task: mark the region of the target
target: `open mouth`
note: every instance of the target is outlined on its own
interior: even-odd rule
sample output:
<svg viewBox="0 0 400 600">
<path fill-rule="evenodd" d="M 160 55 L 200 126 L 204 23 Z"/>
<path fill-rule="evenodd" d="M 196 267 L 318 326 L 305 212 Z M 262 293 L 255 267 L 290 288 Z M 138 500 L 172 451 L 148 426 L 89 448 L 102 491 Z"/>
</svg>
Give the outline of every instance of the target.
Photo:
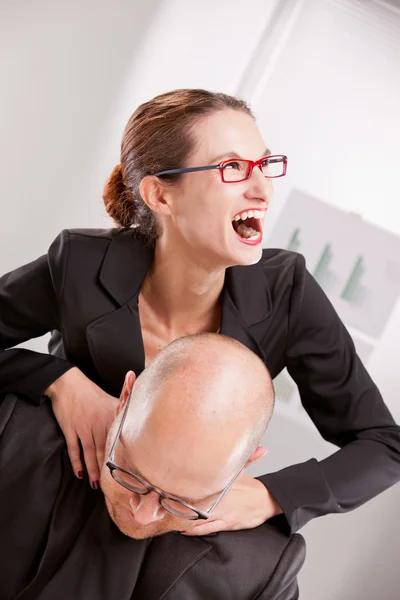
<svg viewBox="0 0 400 600">
<path fill-rule="evenodd" d="M 263 222 L 265 214 L 265 211 L 255 210 L 251 210 L 242 212 L 236 215 L 233 220 L 232 223 L 233 228 L 237 235 L 244 241 L 259 241 L 262 237 Z"/>
</svg>

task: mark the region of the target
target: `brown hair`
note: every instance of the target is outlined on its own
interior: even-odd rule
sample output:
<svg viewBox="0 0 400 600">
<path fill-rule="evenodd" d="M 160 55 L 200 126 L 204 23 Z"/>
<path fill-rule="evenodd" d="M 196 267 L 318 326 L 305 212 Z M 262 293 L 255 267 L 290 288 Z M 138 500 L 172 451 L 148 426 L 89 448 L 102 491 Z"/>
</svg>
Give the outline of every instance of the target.
<svg viewBox="0 0 400 600">
<path fill-rule="evenodd" d="M 114 168 L 104 188 L 103 199 L 107 212 L 119 228 L 134 227 L 137 234 L 149 245 L 153 245 L 157 237 L 157 222 L 154 214 L 140 196 L 139 188 L 141 180 L 146 176 L 164 170 L 183 167 L 195 144 L 195 139 L 192 133 L 192 127 L 198 118 L 225 109 L 241 110 L 253 117 L 250 107 L 242 100 L 222 93 L 216 93 L 200 89 L 178 89 L 158 96 L 139 106 L 130 118 L 125 129 L 121 145 L 121 163 Z M 176 182 L 181 175 L 165 175 L 165 181 Z"/>
</svg>

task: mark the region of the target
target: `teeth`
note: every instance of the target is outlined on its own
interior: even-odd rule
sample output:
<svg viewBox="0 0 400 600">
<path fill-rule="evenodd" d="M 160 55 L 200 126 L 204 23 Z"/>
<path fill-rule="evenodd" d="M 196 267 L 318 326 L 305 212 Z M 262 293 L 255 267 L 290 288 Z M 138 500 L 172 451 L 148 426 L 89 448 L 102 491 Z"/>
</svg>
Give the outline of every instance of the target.
<svg viewBox="0 0 400 600">
<path fill-rule="evenodd" d="M 246 211 L 239 214 L 235 216 L 234 221 L 245 220 L 248 218 L 250 218 L 263 219 L 266 211 L 260 210 L 262 211 L 256 210 L 252 211 L 251 209 L 250 211 Z"/>
</svg>

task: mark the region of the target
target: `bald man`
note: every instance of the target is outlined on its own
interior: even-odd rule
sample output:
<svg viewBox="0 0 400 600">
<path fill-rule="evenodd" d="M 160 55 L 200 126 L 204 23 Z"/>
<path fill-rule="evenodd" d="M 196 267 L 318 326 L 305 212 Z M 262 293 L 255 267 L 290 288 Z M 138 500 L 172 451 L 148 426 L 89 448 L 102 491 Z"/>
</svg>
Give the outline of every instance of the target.
<svg viewBox="0 0 400 600">
<path fill-rule="evenodd" d="M 244 469 L 267 451 L 258 444 L 272 414 L 274 394 L 269 374 L 261 360 L 249 350 L 234 340 L 213 334 L 203 334 L 177 340 L 165 348 L 136 380 L 133 372 L 127 374 L 114 421 L 108 433 L 105 463 L 101 473 L 101 492 L 74 478 L 67 455 L 65 443 L 48 402 L 35 407 L 11 395 L 4 399 L 0 408 L 0 527 L 2 548 L 0 566 L 0 598 L 24 600 L 131 600 L 223 600 L 293 600 L 298 598 L 297 574 L 304 561 L 306 544 L 300 535 L 287 536 L 279 526 L 279 518 L 252 529 L 219 533 L 213 536 L 189 537 L 185 535 L 201 520 L 205 522 L 228 493 L 235 480 L 243 476 Z"/>
</svg>

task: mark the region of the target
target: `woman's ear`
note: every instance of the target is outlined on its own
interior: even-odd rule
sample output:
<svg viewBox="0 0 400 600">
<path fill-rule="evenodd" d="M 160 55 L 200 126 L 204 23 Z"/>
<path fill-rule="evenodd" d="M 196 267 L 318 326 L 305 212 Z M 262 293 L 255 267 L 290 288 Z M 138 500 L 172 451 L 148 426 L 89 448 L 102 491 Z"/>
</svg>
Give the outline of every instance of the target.
<svg viewBox="0 0 400 600">
<path fill-rule="evenodd" d="M 168 189 L 159 178 L 150 175 L 143 178 L 139 187 L 140 194 L 143 200 L 152 211 L 157 214 L 166 215 L 170 215 L 170 210 L 168 198 Z"/>
</svg>

